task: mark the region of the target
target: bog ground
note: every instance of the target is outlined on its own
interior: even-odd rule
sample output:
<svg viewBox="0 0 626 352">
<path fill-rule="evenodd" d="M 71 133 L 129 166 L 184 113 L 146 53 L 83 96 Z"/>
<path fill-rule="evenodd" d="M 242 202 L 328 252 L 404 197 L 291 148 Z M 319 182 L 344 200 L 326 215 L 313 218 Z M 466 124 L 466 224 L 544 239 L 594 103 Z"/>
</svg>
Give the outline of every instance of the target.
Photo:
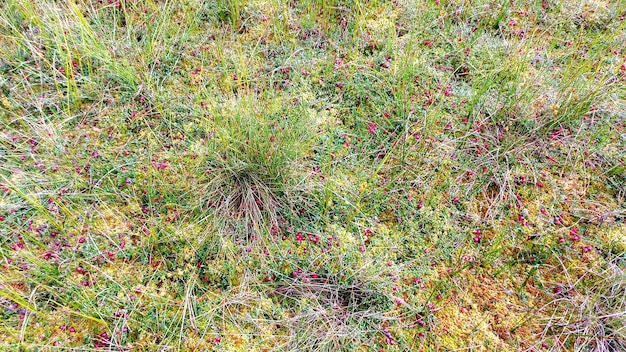
<svg viewBox="0 0 626 352">
<path fill-rule="evenodd" d="M 626 351 L 626 2 L 594 0 L 447 1 L 273 0 L 7 0 L 0 2 L 0 350 L 7 351 L 107 350 L 127 351 Z"/>
</svg>

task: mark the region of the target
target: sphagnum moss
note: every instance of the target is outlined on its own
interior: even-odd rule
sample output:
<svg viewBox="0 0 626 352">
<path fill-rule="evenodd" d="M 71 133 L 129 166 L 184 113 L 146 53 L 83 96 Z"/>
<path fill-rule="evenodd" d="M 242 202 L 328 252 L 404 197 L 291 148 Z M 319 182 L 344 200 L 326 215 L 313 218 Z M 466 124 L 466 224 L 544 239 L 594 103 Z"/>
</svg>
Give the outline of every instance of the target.
<svg viewBox="0 0 626 352">
<path fill-rule="evenodd" d="M 8 0 L 0 5 L 0 345 L 3 349 L 200 350 L 365 350 L 612 351 L 624 350 L 624 170 L 625 6 L 619 2 L 583 0 L 498 2 L 481 0 L 469 4 L 455 1 L 198 1 L 174 2 L 92 1 L 70 2 Z"/>
</svg>

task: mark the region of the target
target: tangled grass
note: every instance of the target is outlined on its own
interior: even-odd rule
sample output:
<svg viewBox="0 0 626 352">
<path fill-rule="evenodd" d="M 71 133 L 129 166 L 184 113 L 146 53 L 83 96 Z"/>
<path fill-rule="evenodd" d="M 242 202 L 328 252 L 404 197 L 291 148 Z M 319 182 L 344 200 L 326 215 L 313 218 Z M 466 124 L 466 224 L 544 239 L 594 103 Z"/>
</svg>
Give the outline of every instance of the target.
<svg viewBox="0 0 626 352">
<path fill-rule="evenodd" d="M 217 351 L 626 351 L 625 207 L 626 5 L 621 1 L 583 0 L 466 1 L 252 0 L 51 1 L 11 0 L 0 2 L 0 350 Z"/>
</svg>

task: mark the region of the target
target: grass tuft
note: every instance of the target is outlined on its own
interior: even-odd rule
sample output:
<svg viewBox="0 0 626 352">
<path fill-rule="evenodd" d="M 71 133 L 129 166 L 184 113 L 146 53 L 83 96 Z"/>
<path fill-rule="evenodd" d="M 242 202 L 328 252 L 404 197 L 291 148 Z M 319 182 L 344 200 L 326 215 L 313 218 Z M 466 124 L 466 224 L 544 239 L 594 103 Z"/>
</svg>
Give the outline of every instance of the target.
<svg viewBox="0 0 626 352">
<path fill-rule="evenodd" d="M 626 151 L 626 7 L 622 1 L 593 0 L 443 1 L 318 0 L 150 1 L 105 0 L 60 1 L 0 0 L 0 350 L 231 351 L 625 351 Z"/>
</svg>

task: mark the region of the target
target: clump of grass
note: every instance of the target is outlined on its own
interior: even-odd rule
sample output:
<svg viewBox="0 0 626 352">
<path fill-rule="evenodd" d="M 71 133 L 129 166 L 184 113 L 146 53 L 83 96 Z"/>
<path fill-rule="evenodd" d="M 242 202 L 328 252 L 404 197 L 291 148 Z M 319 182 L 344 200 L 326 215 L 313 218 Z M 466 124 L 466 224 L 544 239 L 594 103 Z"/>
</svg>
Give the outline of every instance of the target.
<svg viewBox="0 0 626 352">
<path fill-rule="evenodd" d="M 606 263 L 605 267 L 596 272 L 595 270 L 587 272 L 575 282 L 569 282 L 557 288 L 560 296 L 544 308 L 552 313 L 548 321 L 544 323 L 545 329 L 542 334 L 554 351 L 621 351 L 626 349 L 626 273 L 624 269 L 624 255 L 614 258 Z"/>
<path fill-rule="evenodd" d="M 233 26 L 233 29 L 240 31 L 243 18 L 243 14 L 247 1 L 245 0 L 236 0 L 234 1 L 217 1 L 217 17 L 220 22 L 229 23 Z"/>
<path fill-rule="evenodd" d="M 322 276 L 303 274 L 296 278 L 287 277 L 274 283 L 274 295 L 278 295 L 283 305 L 294 307 L 291 316 L 282 323 L 286 325 L 290 331 L 288 345 L 289 350 L 315 351 L 322 350 L 345 350 L 346 346 L 360 346 L 370 344 L 376 339 L 384 336 L 392 340 L 385 326 L 398 319 L 386 313 L 392 304 L 392 300 L 378 289 L 375 282 L 370 279 L 359 278 L 346 282 L 335 275 Z"/>
<path fill-rule="evenodd" d="M 205 179 L 200 182 L 198 193 L 209 208 L 214 208 L 219 215 L 226 219 L 235 219 L 244 225 L 247 234 L 253 233 L 257 234 L 262 230 L 278 225 L 278 219 L 281 211 L 293 212 L 299 201 L 306 201 L 306 197 L 302 192 L 302 180 L 310 146 L 314 136 L 311 130 L 311 122 L 308 118 L 306 110 L 302 106 L 288 107 L 277 107 L 278 102 L 267 104 L 248 96 L 229 103 L 233 105 L 221 104 L 214 111 L 208 144 L 209 149 Z"/>
<path fill-rule="evenodd" d="M 143 2 L 0 0 L 0 349 L 217 350 L 526 350 L 620 350 L 624 347 L 624 120 L 626 69 L 623 3 L 600 0 L 552 1 L 395 1 L 311 0 L 300 2 L 245 0 Z"/>
</svg>

